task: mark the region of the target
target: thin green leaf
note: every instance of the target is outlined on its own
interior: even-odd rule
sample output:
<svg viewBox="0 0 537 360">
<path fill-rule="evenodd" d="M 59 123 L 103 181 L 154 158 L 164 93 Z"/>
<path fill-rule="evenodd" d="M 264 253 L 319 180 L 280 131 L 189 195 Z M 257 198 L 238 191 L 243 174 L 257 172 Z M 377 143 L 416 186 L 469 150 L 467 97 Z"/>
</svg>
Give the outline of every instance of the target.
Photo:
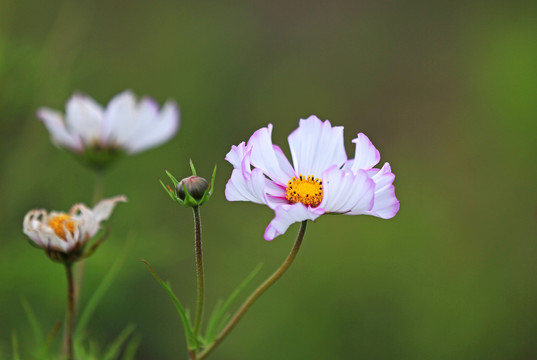
<svg viewBox="0 0 537 360">
<path fill-rule="evenodd" d="M 256 267 L 239 285 L 231 294 L 219 311 L 217 317 L 213 320 L 218 326 L 214 327 L 215 331 L 211 334 L 207 334 L 206 339 L 209 344 L 214 340 L 214 335 L 222 329 L 227 319 L 226 317 L 225 321 L 222 320 L 225 316 L 227 310 L 231 304 L 240 293 L 247 285 L 253 278 L 261 268 L 263 264 L 259 263 Z"/>
<path fill-rule="evenodd" d="M 165 169 L 165 172 L 171 180 L 174 186 L 174 188 L 176 187 L 179 182 L 172 174 Z"/>
<path fill-rule="evenodd" d="M 180 199 L 178 199 L 174 192 L 169 189 L 162 181 L 162 180 L 159 179 L 159 181 L 165 190 L 173 200 L 177 202 L 182 205 L 180 201 Z"/>
<path fill-rule="evenodd" d="M 123 344 L 132 333 L 136 327 L 132 324 L 130 324 L 123 330 L 109 347 L 104 356 L 102 360 L 112 360 L 118 356 L 121 348 Z"/>
<path fill-rule="evenodd" d="M 41 346 L 43 342 L 43 333 L 39 323 L 35 315 L 35 314 L 28 303 L 26 299 L 22 299 L 22 304 L 29 323 L 30 323 L 31 329 L 33 333 L 34 339 L 36 346 L 37 347 Z"/>
<path fill-rule="evenodd" d="M 192 159 L 189 160 L 191 161 L 189 161 L 192 172 L 193 175 L 196 176 L 197 176 L 196 170 L 193 163 Z"/>
<path fill-rule="evenodd" d="M 15 331 L 13 331 L 12 334 L 12 346 L 13 356 L 13 360 L 20 360 L 19 348 L 18 339 Z"/>
<path fill-rule="evenodd" d="M 91 340 L 89 344 L 89 351 L 88 356 L 90 356 L 95 359 L 97 358 L 99 353 L 100 353 L 100 348 L 98 343 L 94 340 Z"/>
<path fill-rule="evenodd" d="M 125 350 L 121 360 L 133 360 L 135 356 L 142 338 L 138 335 L 131 338 L 131 339 L 125 348 Z"/>
<path fill-rule="evenodd" d="M 148 268 L 151 273 L 154 277 L 169 295 L 177 310 L 183 324 L 185 330 L 185 334 L 187 343 L 189 349 L 195 349 L 197 346 L 195 337 L 194 337 L 191 325 L 187 315 L 183 307 L 178 299 L 171 289 L 168 283 L 164 282 L 146 260 L 141 260 Z"/>
<path fill-rule="evenodd" d="M 223 328 L 227 322 L 231 317 L 231 314 L 229 313 L 225 313 L 224 317 L 223 315 L 217 327 L 217 332 L 220 332 L 221 328 L 222 330 Z"/>
<path fill-rule="evenodd" d="M 212 196 L 214 189 L 214 185 L 216 174 L 217 167 L 216 164 L 215 165 L 212 176 L 210 185 L 205 192 L 201 200 L 200 199 L 200 204 L 204 203 L 205 202 Z"/>
<path fill-rule="evenodd" d="M 113 264 L 91 297 L 88 301 L 78 321 L 75 331 L 75 338 L 81 336 L 96 308 L 101 300 L 112 284 L 124 262 L 129 251 L 128 250 L 133 237 L 133 233 L 130 233 L 128 237 L 123 250 L 121 254 Z"/>
<path fill-rule="evenodd" d="M 213 171 L 211 182 L 211 192 L 210 190 L 211 195 L 212 195 L 214 188 L 215 176 L 216 178 L 217 165 L 215 164 Z"/>
<path fill-rule="evenodd" d="M 61 327 L 62 322 L 58 321 L 57 321 L 54 326 L 48 334 L 44 344 L 43 345 L 40 352 L 38 353 L 40 358 L 46 358 L 47 355 L 51 345 L 56 335 Z"/>
<path fill-rule="evenodd" d="M 205 335 L 206 339 L 209 339 L 213 337 L 216 331 L 217 323 L 218 318 L 220 309 L 223 303 L 223 299 L 219 299 L 216 304 L 212 311 L 208 321 L 206 330 Z"/>
</svg>

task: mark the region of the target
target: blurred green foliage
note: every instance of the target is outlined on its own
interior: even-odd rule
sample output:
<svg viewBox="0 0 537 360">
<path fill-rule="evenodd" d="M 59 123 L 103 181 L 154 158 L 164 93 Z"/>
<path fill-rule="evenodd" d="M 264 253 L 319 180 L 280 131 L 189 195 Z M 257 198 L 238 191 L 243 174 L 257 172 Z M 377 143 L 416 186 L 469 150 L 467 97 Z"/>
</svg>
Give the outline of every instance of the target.
<svg viewBox="0 0 537 360">
<path fill-rule="evenodd" d="M 194 158 L 199 176 L 210 177 L 215 162 L 218 167 L 214 197 L 202 207 L 208 308 L 227 296 L 257 263 L 265 264 L 256 281 L 268 275 L 287 255 L 299 225 L 272 242 L 263 241 L 263 231 L 273 215 L 267 208 L 248 203 L 228 203 L 223 190 L 232 167 L 223 160 L 229 148 L 269 122 L 274 124 L 274 141 L 287 151 L 286 136 L 298 125 L 298 119 L 314 114 L 345 126 L 347 151 L 353 157 L 352 138 L 361 130 L 368 135 L 397 175 L 395 185 L 402 209 L 392 221 L 366 217 L 326 216 L 308 227 L 302 250 L 289 272 L 255 304 L 234 331 L 212 355 L 215 359 L 529 359 L 537 357 L 536 275 L 537 235 L 537 120 L 537 3 L 533 1 L 377 2 L 342 0 L 320 3 L 301 1 L 45 1 L 0 1 L 0 250 L 0 352 L 10 358 L 12 333 L 16 331 L 20 350 L 31 346 L 31 332 L 21 300 L 25 297 L 41 323 L 51 329 L 65 315 L 65 282 L 63 269 L 28 244 L 21 230 L 24 213 L 33 208 L 68 210 L 74 202 L 90 203 L 95 177 L 71 156 L 50 144 L 48 134 L 34 113 L 42 105 L 62 109 L 74 90 L 84 91 L 103 104 L 125 88 L 155 97 L 162 104 L 168 97 L 177 100 L 182 110 L 182 129 L 170 144 L 124 159 L 105 175 L 105 196 L 125 194 L 130 202 L 114 211 L 110 238 L 86 264 L 82 303 L 88 300 L 124 246 L 128 232 L 137 233 L 123 268 L 88 325 L 88 336 L 106 348 L 130 322 L 141 339 L 136 359 L 166 359 L 187 357 L 181 326 L 174 307 L 139 259 L 147 259 L 164 279 L 169 280 L 183 304 L 194 305 L 195 285 L 191 212 L 174 204 L 157 181 L 165 167 L 178 176 L 189 175 L 188 158 Z"/>
</svg>

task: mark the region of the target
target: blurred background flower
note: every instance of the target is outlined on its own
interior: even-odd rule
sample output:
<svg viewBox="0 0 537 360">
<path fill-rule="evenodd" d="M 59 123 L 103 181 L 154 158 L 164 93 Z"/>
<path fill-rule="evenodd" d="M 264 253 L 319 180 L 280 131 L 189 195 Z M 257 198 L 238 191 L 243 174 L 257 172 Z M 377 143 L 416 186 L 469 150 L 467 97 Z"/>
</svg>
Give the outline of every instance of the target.
<svg viewBox="0 0 537 360">
<path fill-rule="evenodd" d="M 93 167 L 100 169 L 106 167 L 118 155 L 123 152 L 133 154 L 159 145 L 171 139 L 177 131 L 179 126 L 179 116 L 178 109 L 175 103 L 168 101 L 160 111 L 157 103 L 149 97 L 144 97 L 138 102 L 134 94 L 130 91 L 124 91 L 112 99 L 105 109 L 90 97 L 86 95 L 76 93 L 67 101 L 65 116 L 60 112 L 46 107 L 39 108 L 36 115 L 42 120 L 50 134 L 52 142 L 59 147 L 68 149 L 79 155 Z"/>
<path fill-rule="evenodd" d="M 83 1 L 0 1 L 0 198 L 3 202 L 0 219 L 0 303 L 0 349 L 9 355 L 9 338 L 14 328 L 21 335 L 29 330 L 20 298 L 40 307 L 39 318 L 51 328 L 65 307 L 63 270 L 24 243 L 19 221 L 30 208 L 69 208 L 74 201 L 91 202 L 95 176 L 50 145 L 49 136 L 34 114 L 41 105 L 61 110 L 75 89 L 91 95 L 101 105 L 127 87 L 137 94 L 151 94 L 159 104 L 171 97 L 180 101 L 183 121 L 181 131 L 167 144 L 117 163 L 107 174 L 105 196 L 123 193 L 130 202 L 113 216 L 114 230 L 95 256 L 88 258 L 84 289 L 93 289 L 102 279 L 130 231 L 136 232 L 132 249 L 118 279 L 88 325 L 89 335 L 106 344 L 132 320 L 142 336 L 138 359 L 166 359 L 186 353 L 174 308 L 139 260 L 144 257 L 172 284 L 185 304 L 194 304 L 196 289 L 192 248 L 190 211 L 171 203 L 157 180 L 165 167 L 180 178 L 190 175 L 188 161 L 191 156 L 200 170 L 219 166 L 213 199 L 203 207 L 205 271 L 208 309 L 218 294 L 228 294 L 260 260 L 265 264 L 257 279 L 262 279 L 280 264 L 294 240 L 295 224 L 276 242 L 266 243 L 261 234 L 272 211 L 249 203 L 228 203 L 223 190 L 232 169 L 223 158 L 233 144 L 237 144 L 268 123 L 274 123 L 273 143 L 283 144 L 299 118 L 313 114 L 354 130 L 345 132 L 346 152 L 352 155 L 354 132 L 365 132 L 397 175 L 397 196 L 405 206 L 390 222 L 372 217 L 325 216 L 309 227 L 300 253 L 288 274 L 261 298 L 213 356 L 218 359 L 440 359 L 528 359 L 537 355 L 536 276 L 537 140 L 537 65 L 537 3 L 533 1 L 396 1 L 380 2 L 340 0 L 329 2 L 283 1 Z M 82 292 L 81 307 L 89 294 Z"/>
</svg>

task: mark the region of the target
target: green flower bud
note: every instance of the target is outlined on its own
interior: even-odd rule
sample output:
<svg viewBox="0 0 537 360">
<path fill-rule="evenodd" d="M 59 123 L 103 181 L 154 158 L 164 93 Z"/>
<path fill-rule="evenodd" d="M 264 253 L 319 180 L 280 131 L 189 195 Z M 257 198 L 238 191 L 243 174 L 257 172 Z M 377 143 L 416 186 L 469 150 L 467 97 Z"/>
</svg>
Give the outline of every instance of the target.
<svg viewBox="0 0 537 360">
<path fill-rule="evenodd" d="M 216 170 L 216 166 L 215 166 L 210 183 L 206 180 L 204 178 L 198 177 L 192 161 L 189 162 L 192 170 L 192 176 L 182 179 L 184 180 L 179 181 L 169 172 L 166 169 L 165 172 L 173 183 L 173 187 L 165 184 L 162 180 L 159 180 L 164 189 L 174 201 L 181 205 L 189 207 L 197 207 L 209 200 L 213 193 Z"/>
<path fill-rule="evenodd" d="M 203 197 L 205 193 L 209 186 L 208 181 L 203 178 L 196 176 L 191 176 L 181 180 L 176 187 L 176 193 L 179 199 L 185 201 L 185 187 L 188 192 L 196 201 L 200 201 Z"/>
</svg>

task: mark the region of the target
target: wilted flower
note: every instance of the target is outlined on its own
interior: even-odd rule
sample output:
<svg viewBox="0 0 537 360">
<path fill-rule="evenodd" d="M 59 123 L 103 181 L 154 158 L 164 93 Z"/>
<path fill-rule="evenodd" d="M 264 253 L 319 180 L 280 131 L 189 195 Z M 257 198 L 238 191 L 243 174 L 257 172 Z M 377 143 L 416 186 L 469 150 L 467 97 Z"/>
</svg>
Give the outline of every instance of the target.
<svg viewBox="0 0 537 360">
<path fill-rule="evenodd" d="M 395 195 L 393 183 L 395 176 L 387 162 L 381 169 L 372 168 L 380 161 L 380 154 L 365 134 L 360 133 L 353 141 L 356 145 L 355 159 L 348 160 L 344 146 L 343 127 L 332 127 L 328 120 L 323 122 L 315 116 L 311 116 L 307 119 L 301 119 L 298 128 L 290 134 L 288 138 L 293 164 L 291 165 L 280 148 L 271 142 L 272 124 L 258 130 L 251 136 L 247 144 L 243 142 L 237 146 L 233 146 L 225 159 L 235 167 L 226 186 L 225 194 L 228 201 L 249 201 L 266 205 L 275 211 L 275 216 L 266 229 L 264 236 L 266 240 L 271 240 L 285 232 L 292 223 L 308 220 L 314 220 L 325 213 L 333 213 L 349 215 L 367 214 L 386 219 L 394 217 L 399 209 L 399 202 Z"/>
<path fill-rule="evenodd" d="M 125 91 L 114 97 L 104 109 L 97 102 L 87 95 L 75 93 L 67 102 L 65 116 L 60 112 L 44 107 L 38 109 L 37 116 L 43 121 L 51 136 L 52 142 L 57 146 L 68 149 L 77 154 L 84 155 L 89 163 L 97 167 L 103 167 L 118 153 L 125 152 L 129 154 L 133 154 L 161 144 L 172 138 L 179 128 L 179 114 L 177 106 L 173 101 L 167 101 L 161 110 L 154 100 L 148 97 L 144 97 L 138 102 L 134 94 L 130 91 Z"/>
<path fill-rule="evenodd" d="M 23 224 L 23 232 L 32 240 L 32 244 L 44 249 L 53 260 L 72 262 L 84 255 L 84 248 L 88 241 L 97 233 L 100 228 L 100 223 L 109 218 L 115 206 L 119 202 L 126 202 L 125 196 L 119 196 L 102 200 L 92 209 L 87 208 L 84 204 L 75 204 L 68 213 L 52 211 L 49 213 L 44 209 L 31 210 L 25 216 Z"/>
</svg>

